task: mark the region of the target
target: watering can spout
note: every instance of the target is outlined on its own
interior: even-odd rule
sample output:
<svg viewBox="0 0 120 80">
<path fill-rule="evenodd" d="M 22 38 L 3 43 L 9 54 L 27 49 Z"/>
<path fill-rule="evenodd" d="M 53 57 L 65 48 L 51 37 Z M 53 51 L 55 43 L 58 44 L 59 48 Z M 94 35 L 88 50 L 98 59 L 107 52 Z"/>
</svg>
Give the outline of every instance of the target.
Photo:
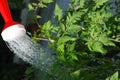
<svg viewBox="0 0 120 80">
<path fill-rule="evenodd" d="M 14 21 L 12 18 L 8 4 L 7 0 L 0 0 L 0 12 L 5 21 L 5 25 L 1 34 L 3 39 L 3 40 L 7 41 L 16 39 L 21 37 L 25 35 L 26 31 L 23 25 L 18 22 Z"/>
</svg>

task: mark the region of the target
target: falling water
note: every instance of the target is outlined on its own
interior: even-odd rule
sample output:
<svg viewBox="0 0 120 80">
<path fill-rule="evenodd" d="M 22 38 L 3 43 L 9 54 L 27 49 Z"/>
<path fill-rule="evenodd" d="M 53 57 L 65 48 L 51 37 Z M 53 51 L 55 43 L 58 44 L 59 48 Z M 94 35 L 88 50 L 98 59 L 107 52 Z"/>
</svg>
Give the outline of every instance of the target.
<svg viewBox="0 0 120 80">
<path fill-rule="evenodd" d="M 26 35 L 22 37 L 11 41 L 7 41 L 7 43 L 6 41 L 7 45 L 10 49 L 11 50 L 19 57 L 25 61 L 37 67 L 39 67 L 42 69 L 40 70 L 49 71 L 49 69 L 52 65 L 54 63 L 55 57 L 50 53 L 45 53 L 44 50 L 43 50 L 41 45 L 31 40 L 32 39 L 28 36 Z"/>
</svg>

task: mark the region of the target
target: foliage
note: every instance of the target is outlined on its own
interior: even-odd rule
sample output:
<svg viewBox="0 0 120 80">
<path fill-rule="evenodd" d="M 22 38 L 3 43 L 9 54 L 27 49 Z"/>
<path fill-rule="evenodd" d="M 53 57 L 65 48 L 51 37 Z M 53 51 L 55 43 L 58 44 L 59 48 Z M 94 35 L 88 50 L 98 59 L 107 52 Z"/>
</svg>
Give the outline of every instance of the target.
<svg viewBox="0 0 120 80">
<path fill-rule="evenodd" d="M 24 78 L 25 76 L 24 80 L 30 80 L 32 77 L 32 73 L 36 70 L 32 67 L 28 67 L 25 72 Z"/>
<path fill-rule="evenodd" d="M 36 10 L 38 8 L 43 8 L 47 7 L 46 4 L 49 3 L 53 2 L 53 0 L 38 0 L 37 4 L 36 2 L 35 4 L 34 2 L 28 5 L 29 9 L 32 10 Z"/>
<path fill-rule="evenodd" d="M 8 0 L 9 5 L 11 9 L 22 9 L 24 5 L 22 3 L 23 0 Z"/>
<path fill-rule="evenodd" d="M 115 72 L 113 75 L 105 79 L 108 80 L 120 80 L 120 78 L 118 78 L 118 72 Z"/>
<path fill-rule="evenodd" d="M 105 78 L 115 71 L 120 70 L 120 63 L 119 65 L 120 60 L 114 56 L 111 58 L 105 56 L 110 53 L 111 49 L 117 48 L 116 52 L 120 51 L 119 43 L 120 41 L 120 16 L 119 14 L 115 15 L 108 11 L 112 8 L 110 8 L 108 0 L 87 0 L 89 1 L 83 0 L 71 0 L 71 3 L 69 9 L 64 13 L 58 4 L 56 4 L 54 13 L 54 18 L 56 22 L 53 22 L 50 20 L 46 22 L 42 25 L 38 24 L 39 27 L 40 25 L 40 34 L 34 36 L 33 39 L 36 40 L 40 40 L 41 38 L 47 40 L 50 44 L 49 43 L 50 48 L 54 50 L 56 55 L 57 59 L 56 63 L 53 65 L 51 70 L 52 74 L 48 74 L 46 80 L 97 80 L 105 80 Z M 41 8 L 46 7 L 46 3 L 49 3 L 54 1 L 52 0 L 47 0 L 49 1 L 43 0 L 39 0 L 39 2 L 37 3 L 32 3 L 28 5 L 30 10 L 36 10 L 37 8 Z M 117 79 L 118 75 L 118 72 L 112 76 L 107 78 L 106 80 L 119 80 Z M 38 19 L 37 14 L 36 15 L 35 19 Z"/>
</svg>

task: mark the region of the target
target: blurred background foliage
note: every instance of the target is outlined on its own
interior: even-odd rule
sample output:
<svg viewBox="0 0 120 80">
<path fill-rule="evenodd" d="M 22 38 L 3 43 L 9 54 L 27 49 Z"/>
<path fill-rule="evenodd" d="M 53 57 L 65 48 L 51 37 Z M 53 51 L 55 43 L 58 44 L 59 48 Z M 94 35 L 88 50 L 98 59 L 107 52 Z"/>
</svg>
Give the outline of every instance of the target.
<svg viewBox="0 0 120 80">
<path fill-rule="evenodd" d="M 11 9 L 21 10 L 23 7 L 24 9 L 23 0 L 8 0 L 8 3 Z"/>
</svg>

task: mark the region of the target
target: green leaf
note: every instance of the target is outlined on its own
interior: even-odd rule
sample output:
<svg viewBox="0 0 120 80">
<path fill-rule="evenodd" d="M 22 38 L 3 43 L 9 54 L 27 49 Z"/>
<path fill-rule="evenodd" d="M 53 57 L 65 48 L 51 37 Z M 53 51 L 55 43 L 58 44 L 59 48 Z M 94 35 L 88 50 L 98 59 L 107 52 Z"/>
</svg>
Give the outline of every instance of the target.
<svg viewBox="0 0 120 80">
<path fill-rule="evenodd" d="M 50 37 L 51 35 L 51 33 L 50 33 L 52 25 L 51 26 L 51 21 L 48 21 L 44 23 L 45 24 L 41 26 L 41 34 L 45 35 L 43 36 L 46 37 Z"/>
<path fill-rule="evenodd" d="M 38 3 L 38 7 L 41 8 L 46 8 L 48 6 L 44 5 L 46 4 Z"/>
<path fill-rule="evenodd" d="M 60 44 L 57 46 L 57 50 L 60 52 L 64 53 L 64 44 Z"/>
<path fill-rule="evenodd" d="M 118 71 L 116 72 L 111 76 L 105 79 L 108 80 L 119 80 L 118 75 Z"/>
<path fill-rule="evenodd" d="M 101 52 L 99 53 L 105 54 L 107 52 L 104 48 L 102 43 L 98 41 L 94 41 L 94 40 L 90 38 L 91 39 L 88 39 L 87 45 L 90 51 L 97 52 Z"/>
<path fill-rule="evenodd" d="M 103 44 L 100 42 L 94 42 L 94 44 L 92 46 L 91 44 L 93 51 L 102 53 L 106 53 L 107 51 L 103 48 Z"/>
<path fill-rule="evenodd" d="M 70 44 L 66 44 L 68 45 L 66 46 L 69 52 L 73 52 L 75 48 L 76 44 L 75 46 L 75 42 L 74 42 Z"/>
<path fill-rule="evenodd" d="M 48 21 L 45 23 L 44 24 L 42 27 L 43 30 L 48 31 L 51 29 L 51 21 Z"/>
<path fill-rule="evenodd" d="M 36 18 L 39 19 L 42 17 L 38 15 L 37 14 Z"/>
<path fill-rule="evenodd" d="M 75 41 L 77 39 L 72 37 L 66 36 L 62 36 L 64 37 L 60 37 L 57 44 L 57 50 L 61 52 L 64 52 L 64 47 L 66 42 L 69 41 Z"/>
<path fill-rule="evenodd" d="M 32 3 L 33 6 L 37 6 L 37 3 Z"/>
<path fill-rule="evenodd" d="M 74 33 L 80 30 L 81 28 L 81 26 L 79 25 L 72 25 L 69 27 L 68 28 L 66 33 Z"/>
<path fill-rule="evenodd" d="M 74 77 L 79 77 L 80 73 L 80 70 L 77 70 L 72 73 L 70 74 Z"/>
<path fill-rule="evenodd" d="M 60 37 L 58 41 L 58 45 L 61 44 L 63 44 L 67 42 L 68 41 L 75 41 L 76 39 L 76 38 L 68 36 L 62 36 L 64 37 Z"/>
<path fill-rule="evenodd" d="M 101 42 L 106 46 L 115 46 L 115 45 L 112 41 L 108 40 L 104 41 Z"/>
<path fill-rule="evenodd" d="M 78 59 L 77 55 L 73 54 L 75 53 L 70 53 L 72 54 L 69 54 L 70 60 L 74 60 L 78 61 Z"/>
<path fill-rule="evenodd" d="M 94 9 L 98 8 L 102 5 L 108 1 L 109 0 L 93 0 L 96 4 L 94 7 Z"/>
<path fill-rule="evenodd" d="M 59 21 L 62 17 L 62 13 L 63 15 L 62 10 L 58 4 L 56 4 L 54 14 L 55 14 L 54 18 Z"/>
<path fill-rule="evenodd" d="M 82 15 L 86 13 L 85 12 L 88 10 L 86 9 L 84 10 L 82 12 L 82 10 L 79 12 L 73 12 L 71 15 L 70 11 L 67 15 L 67 21 L 66 19 L 67 24 L 71 25 L 71 24 L 75 23 L 79 20 L 80 20 Z"/>
<path fill-rule="evenodd" d="M 65 31 L 65 25 L 62 23 L 60 23 L 60 27 L 62 31 Z"/>
<path fill-rule="evenodd" d="M 81 0 L 71 0 L 72 4 L 76 4 Z"/>
<path fill-rule="evenodd" d="M 66 60 L 64 56 L 65 55 L 62 55 L 58 56 L 58 59 L 61 61 L 65 62 Z"/>
<path fill-rule="evenodd" d="M 53 0 L 40 0 L 44 3 L 49 3 L 53 2 Z"/>
<path fill-rule="evenodd" d="M 84 6 L 84 0 L 80 0 L 80 8 L 83 8 Z"/>
<path fill-rule="evenodd" d="M 29 10 L 34 10 L 34 6 L 33 8 L 32 4 L 29 3 L 28 6 Z"/>
<path fill-rule="evenodd" d="M 109 37 L 107 37 L 107 33 L 101 33 L 98 38 L 98 42 L 99 40 L 103 45 L 108 46 L 115 46 L 115 44 L 111 41 Z"/>
</svg>

